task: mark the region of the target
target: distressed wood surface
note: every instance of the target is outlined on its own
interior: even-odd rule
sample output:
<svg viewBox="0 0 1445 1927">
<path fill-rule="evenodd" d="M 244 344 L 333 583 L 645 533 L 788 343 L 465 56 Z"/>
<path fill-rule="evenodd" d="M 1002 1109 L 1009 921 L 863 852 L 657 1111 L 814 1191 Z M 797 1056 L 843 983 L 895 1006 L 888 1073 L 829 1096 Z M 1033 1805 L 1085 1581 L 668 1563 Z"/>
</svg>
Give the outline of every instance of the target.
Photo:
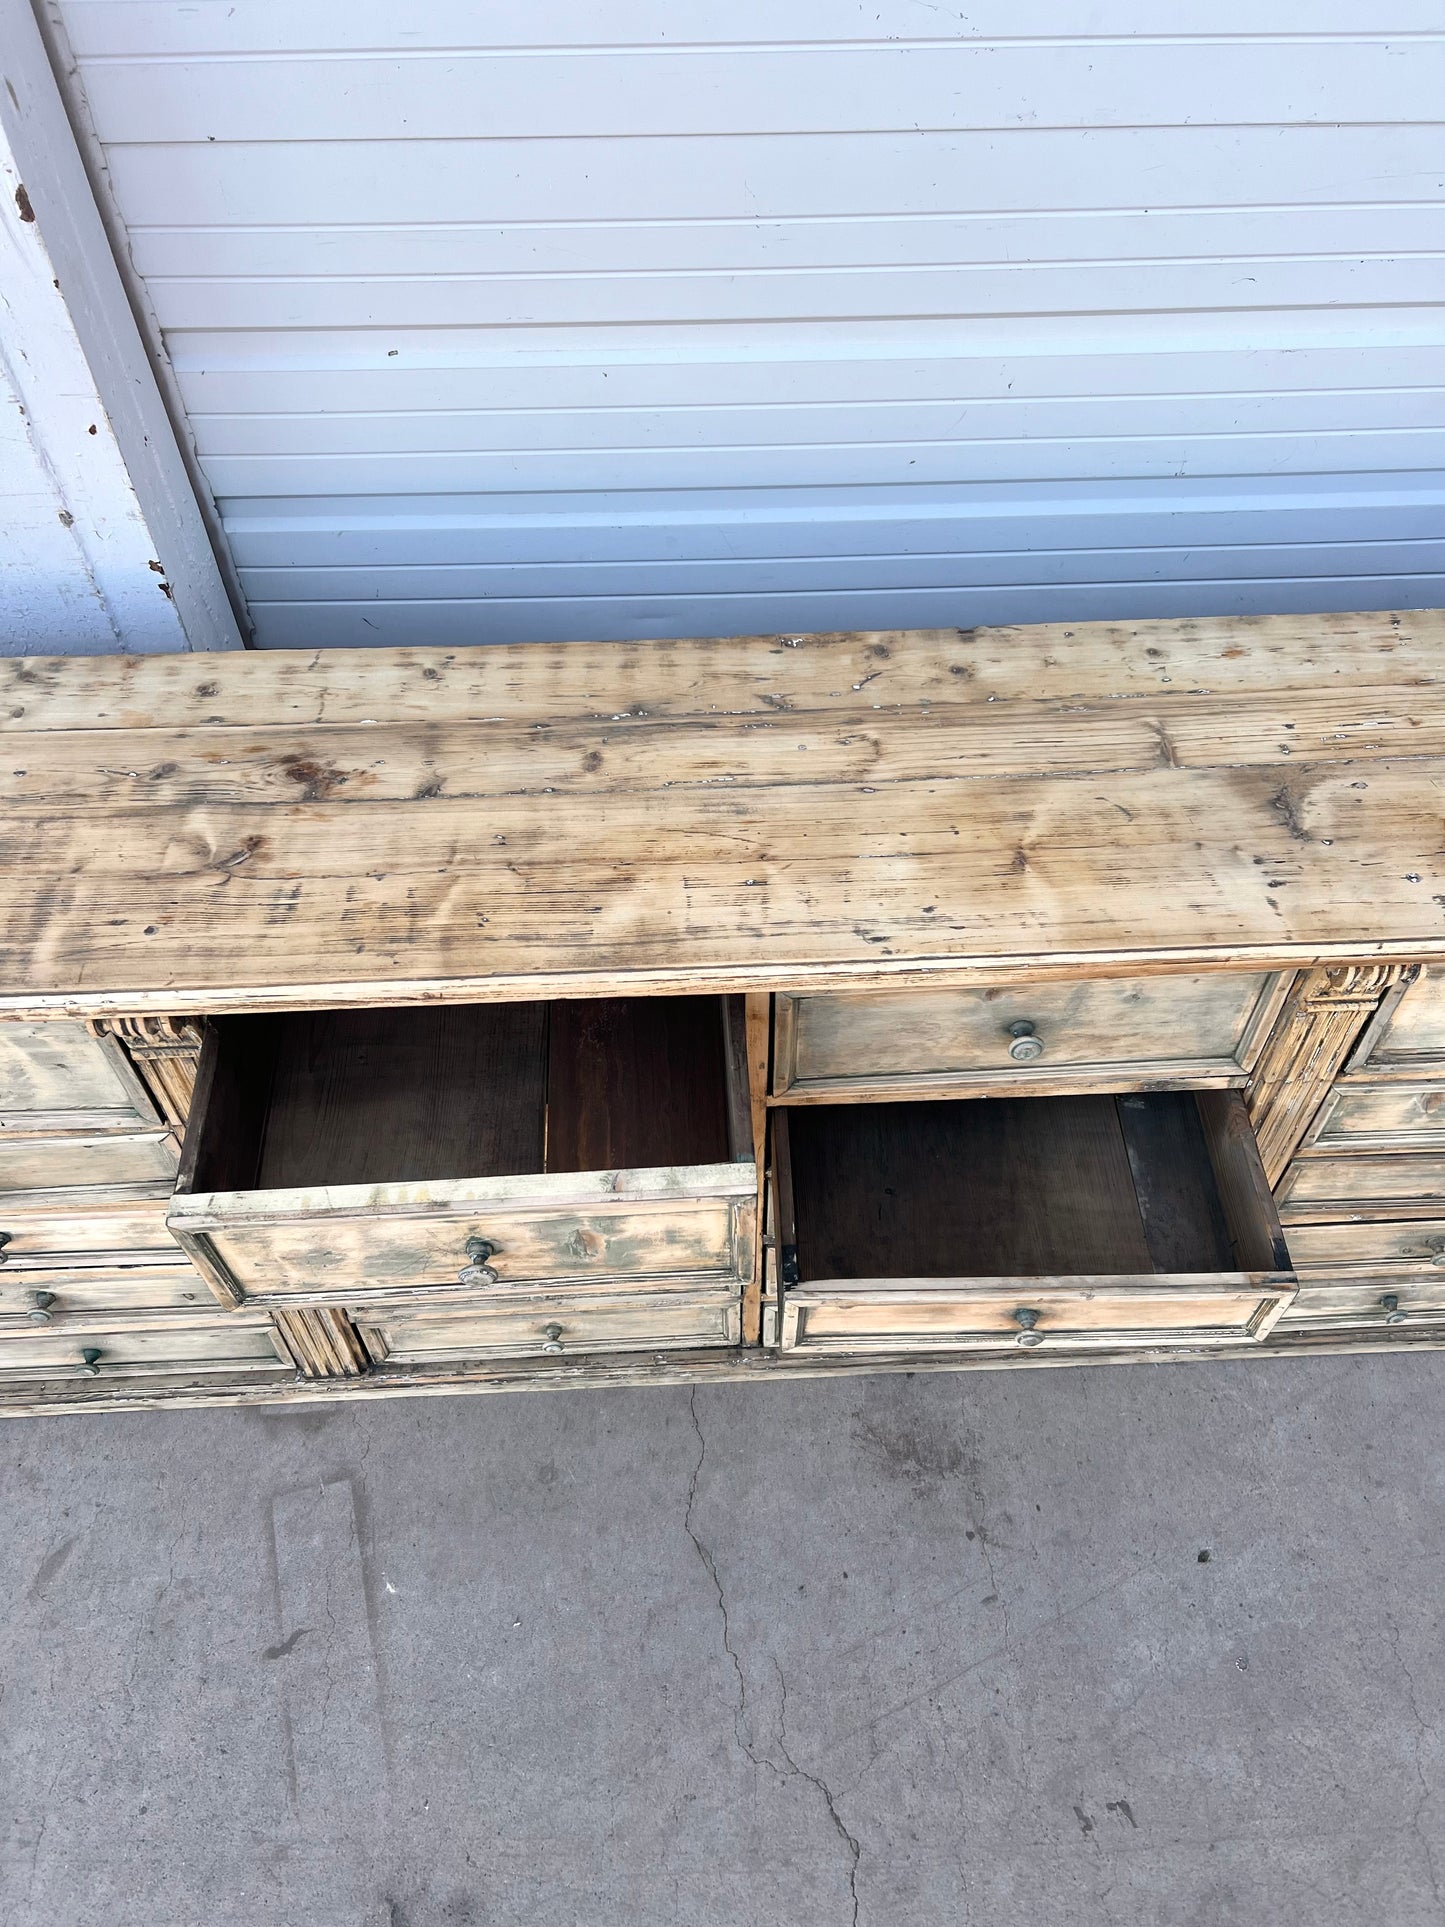
<svg viewBox="0 0 1445 1927">
<path fill-rule="evenodd" d="M 493 1246 L 487 1261 L 501 1286 L 608 1279 L 667 1285 L 678 1279 L 745 1285 L 753 1270 L 756 1175 L 751 1161 L 661 1170 L 176 1196 L 167 1221 L 182 1246 L 222 1296 L 234 1301 L 340 1303 L 417 1286 L 451 1285 L 471 1261 L 467 1247 L 474 1236 Z"/>
<path fill-rule="evenodd" d="M 1303 1142 L 1301 1151 L 1327 1153 L 1352 1149 L 1428 1148 L 1445 1143 L 1445 1080 L 1419 1081 L 1376 1080 L 1363 1076 L 1347 1077 L 1336 1083 Z"/>
<path fill-rule="evenodd" d="M 1445 1206 L 1440 1215 L 1433 1219 L 1399 1222 L 1326 1223 L 1293 1226 L 1287 1236 L 1297 1274 L 1335 1274 L 1346 1277 L 1356 1273 L 1445 1272 Z"/>
<path fill-rule="evenodd" d="M 368 1350 L 377 1364 L 409 1365 L 453 1359 L 542 1355 L 552 1346 L 552 1355 L 636 1352 L 738 1344 L 740 1309 L 736 1296 L 708 1295 L 617 1296 L 611 1303 L 593 1303 L 579 1310 L 554 1301 L 533 1306 L 471 1306 L 464 1309 L 402 1305 L 367 1305 L 356 1313 Z"/>
<path fill-rule="evenodd" d="M 1306 1328 L 1284 1332 L 1278 1322 L 1265 1340 L 1206 1347 L 1177 1344 L 1102 1351 L 1061 1348 L 1037 1356 L 1017 1349 L 943 1353 L 852 1356 L 738 1349 L 632 1355 L 619 1358 L 519 1358 L 508 1362 L 390 1369 L 347 1380 L 299 1377 L 288 1367 L 266 1376 L 207 1379 L 178 1373 L 140 1385 L 114 1381 L 67 1380 L 0 1388 L 0 1417 L 256 1406 L 326 1405 L 358 1399 L 662 1386 L 700 1386 L 883 1374 L 1079 1368 L 1086 1365 L 1154 1365 L 1197 1362 L 1204 1358 L 1273 1359 L 1390 1353 L 1422 1355 L 1445 1349 L 1445 1331 L 1428 1324 L 1319 1332 Z"/>
<path fill-rule="evenodd" d="M 1228 1231 L 1234 1266 L 1239 1270 L 1285 1272 L 1292 1268 L 1277 1209 L 1241 1094 L 1233 1090 L 1198 1092 L 1195 1102 L 1206 1140 Z"/>
<path fill-rule="evenodd" d="M 767 1108 L 773 1023 L 773 1000 L 765 992 L 752 992 L 745 997 L 745 1027 L 751 1138 L 757 1184 L 754 1218 L 755 1243 L 751 1273 L 744 1287 L 742 1314 L 742 1335 L 744 1344 L 755 1345 L 760 1341 L 764 1276 L 769 1254 L 764 1248 L 767 1196 Z"/>
<path fill-rule="evenodd" d="M 868 1102 L 890 1095 L 1059 1087 L 1059 1073 L 1068 1073 L 1079 1088 L 1122 1088 L 1124 1083 L 1180 1085 L 1210 1079 L 1243 1079 L 1289 984 L 1286 973 L 1238 972 L 1151 978 L 1105 978 L 1070 983 L 976 990 L 965 987 L 777 997 L 774 1095 L 834 1102 L 850 1094 Z M 1024 1065 L 1011 1059 L 1011 1023 L 1029 1021 L 1042 1055 Z"/>
<path fill-rule="evenodd" d="M 76 1134 L 143 1131 L 159 1125 L 159 1117 L 120 1045 L 110 1038 L 95 1035 L 78 1021 L 39 1023 L 0 1023 L 0 1134 Z"/>
<path fill-rule="evenodd" d="M 810 1284 L 786 1294 L 780 1329 L 782 1350 L 892 1351 L 1020 1344 L 1019 1306 L 1034 1312 L 1035 1324 L 1025 1335 L 1043 1352 L 1054 1346 L 1108 1348 L 1157 1343 L 1163 1334 L 1173 1334 L 1181 1343 L 1206 1347 L 1264 1337 L 1294 1293 L 1292 1277 L 1235 1275 L 1169 1277 L 1158 1274 L 1146 1277 L 937 1280 L 857 1280 Z"/>
<path fill-rule="evenodd" d="M 562 712 L 606 721 L 618 716 L 769 715 L 787 691 L 805 707 L 856 707 L 859 693 L 880 707 L 938 702 L 964 686 L 980 698 L 1037 698 L 1043 689 L 1063 700 L 1207 687 L 1251 694 L 1346 690 L 1352 685 L 1421 686 L 1442 682 L 1440 611 L 1027 626 L 605 644 L 608 673 L 600 684 L 590 646 L 573 643 L 480 648 L 265 652 L 252 657 L 34 658 L 0 662 L 0 710 L 18 732 L 174 727 L 183 716 L 212 725 L 247 727 L 259 720 L 289 723 L 513 719 L 543 722 Z"/>
<path fill-rule="evenodd" d="M 48 1333 L 52 1338 L 97 1333 L 113 1333 L 192 1334 L 196 1332 L 221 1334 L 224 1353 L 224 1335 L 233 1329 L 268 1331 L 272 1322 L 271 1314 L 256 1308 L 233 1316 L 217 1309 L 200 1280 L 192 1278 L 193 1296 L 188 1302 L 162 1305 L 119 1302 L 84 1307 L 75 1304 L 73 1294 L 55 1293 L 48 1320 L 37 1322 L 24 1315 L 0 1320 L 0 1339 L 4 1343 Z"/>
<path fill-rule="evenodd" d="M 124 1013 L 686 988 L 750 989 L 885 984 L 998 970 L 1125 970 L 1130 963 L 1283 966 L 1347 957 L 1445 957 L 1440 854 L 1445 771 L 1445 615 L 1375 615 L 597 645 L 275 653 L 221 659 L 35 659 L 1 664 L 0 1012 Z"/>
<path fill-rule="evenodd" d="M 172 1187 L 177 1165 L 177 1146 L 173 1136 L 154 1131 L 127 1135 L 112 1134 L 90 1137 L 0 1138 L 0 1218 L 9 1210 L 53 1205 L 77 1211 L 89 1203 L 103 1204 L 128 1198 L 145 1199 Z"/>
<path fill-rule="evenodd" d="M 118 1270 L 136 1266 L 189 1267 L 165 1225 L 171 1184 L 156 1184 L 150 1198 L 139 1201 L 110 1201 L 82 1196 L 60 1208 L 21 1207 L 0 1195 L 0 1249 L 7 1271 L 39 1269 L 63 1271 L 96 1267 Z"/>
<path fill-rule="evenodd" d="M 1319 1224 L 1359 1220 L 1417 1219 L 1445 1213 L 1445 1147 L 1432 1151 L 1354 1152 L 1296 1157 L 1276 1191 L 1282 1217 L 1286 1224 Z"/>
<path fill-rule="evenodd" d="M 99 1375 L 142 1376 L 173 1373 L 178 1369 L 227 1372 L 275 1369 L 279 1356 L 269 1319 L 219 1313 L 213 1309 L 208 1316 L 173 1313 L 124 1318 L 79 1317 L 19 1330 L 6 1325 L 0 1332 L 0 1379 L 43 1379 L 81 1371 L 85 1349 L 96 1351 Z"/>
<path fill-rule="evenodd" d="M 137 1268 L 129 1271 L 79 1270 L 62 1275 L 51 1272 L 39 1277 L 32 1272 L 0 1268 L 0 1321 L 26 1321 L 35 1306 L 36 1291 L 47 1293 L 47 1307 L 55 1319 L 77 1315 L 129 1313 L 185 1309 L 196 1311 L 215 1308 L 211 1291 L 176 1251 L 174 1264 L 169 1268 Z"/>
<path fill-rule="evenodd" d="M 95 1035 L 113 1037 L 131 1062 L 149 1094 L 173 1129 L 183 1134 L 189 1116 L 202 1041 L 200 1026 L 193 1019 L 141 1015 L 92 1022 Z"/>
<path fill-rule="evenodd" d="M 1394 1064 L 1406 1069 L 1427 1064 L 1445 1079 L 1445 969 L 1423 969 L 1400 998 L 1363 1061 L 1382 1070 Z"/>
<path fill-rule="evenodd" d="M 274 1309 L 272 1320 L 279 1349 L 293 1359 L 298 1372 L 304 1377 L 355 1377 L 369 1369 L 370 1361 L 362 1338 L 343 1311 L 336 1308 Z"/>
<path fill-rule="evenodd" d="M 1324 1326 L 1334 1329 L 1386 1327 L 1396 1329 L 1413 1321 L 1445 1322 L 1445 1272 L 1431 1277 L 1393 1280 L 1379 1277 L 1369 1283 L 1303 1285 L 1279 1322 L 1281 1327 Z"/>
<path fill-rule="evenodd" d="M 1274 1027 L 1249 1085 L 1246 1101 L 1265 1170 L 1272 1185 L 1278 1183 L 1298 1145 L 1304 1139 L 1339 1073 L 1384 1003 L 1411 973 L 1411 966 L 1320 967 L 1303 974 L 1291 993 L 1281 1021 Z"/>
</svg>

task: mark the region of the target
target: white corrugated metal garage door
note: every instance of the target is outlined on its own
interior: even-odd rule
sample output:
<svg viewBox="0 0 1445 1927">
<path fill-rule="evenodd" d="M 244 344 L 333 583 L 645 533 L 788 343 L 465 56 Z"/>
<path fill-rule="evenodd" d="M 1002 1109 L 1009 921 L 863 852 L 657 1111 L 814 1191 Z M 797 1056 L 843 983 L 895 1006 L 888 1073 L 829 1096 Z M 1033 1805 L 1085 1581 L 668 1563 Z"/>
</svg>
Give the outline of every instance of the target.
<svg viewBox="0 0 1445 1927">
<path fill-rule="evenodd" d="M 133 260 L 167 348 L 264 645 L 459 642 L 1428 604 L 1445 600 L 1445 136 L 1445 20 L 1439 0 L 869 0 L 429 0 L 59 0 Z"/>
</svg>

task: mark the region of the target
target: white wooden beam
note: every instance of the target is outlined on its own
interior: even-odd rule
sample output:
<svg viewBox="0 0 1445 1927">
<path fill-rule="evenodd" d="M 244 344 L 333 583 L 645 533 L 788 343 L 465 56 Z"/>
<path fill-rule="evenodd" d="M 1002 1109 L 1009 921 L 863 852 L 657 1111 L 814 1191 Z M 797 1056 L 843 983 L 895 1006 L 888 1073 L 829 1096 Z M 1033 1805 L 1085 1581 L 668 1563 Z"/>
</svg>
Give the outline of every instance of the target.
<svg viewBox="0 0 1445 1927">
<path fill-rule="evenodd" d="M 42 37 L 28 0 L 0 0 L 0 126 L 19 178 L 9 190 L 18 218 L 38 231 L 135 494 L 187 641 L 194 650 L 237 649 L 245 644 L 192 475 L 135 316 Z"/>
</svg>

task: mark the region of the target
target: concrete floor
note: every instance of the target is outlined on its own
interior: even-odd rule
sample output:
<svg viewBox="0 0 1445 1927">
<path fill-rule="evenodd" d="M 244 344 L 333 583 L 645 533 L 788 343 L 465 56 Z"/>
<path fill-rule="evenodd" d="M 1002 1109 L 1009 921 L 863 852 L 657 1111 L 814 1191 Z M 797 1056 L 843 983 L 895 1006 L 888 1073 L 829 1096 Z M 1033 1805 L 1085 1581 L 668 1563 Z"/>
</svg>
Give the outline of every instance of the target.
<svg viewBox="0 0 1445 1927">
<path fill-rule="evenodd" d="M 840 1381 L 758 1388 L 432 1400 L 337 1410 L 8 1421 L 0 1432 L 0 1543 L 4 1547 L 2 1920 L 15 1927 L 852 1927 L 1404 1927 L 1445 1921 L 1442 1601 L 1445 1597 L 1445 1355 Z"/>
</svg>

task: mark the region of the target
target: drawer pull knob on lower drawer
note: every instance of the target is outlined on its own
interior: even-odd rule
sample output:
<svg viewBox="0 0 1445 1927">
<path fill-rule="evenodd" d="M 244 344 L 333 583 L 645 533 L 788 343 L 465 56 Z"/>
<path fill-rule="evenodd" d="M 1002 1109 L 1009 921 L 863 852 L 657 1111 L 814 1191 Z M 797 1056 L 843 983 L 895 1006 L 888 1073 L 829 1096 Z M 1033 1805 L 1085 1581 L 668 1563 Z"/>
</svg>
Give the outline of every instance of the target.
<svg viewBox="0 0 1445 1927">
<path fill-rule="evenodd" d="M 499 1278 L 495 1269 L 486 1262 L 498 1250 L 494 1243 L 475 1235 L 468 1240 L 465 1249 L 469 1263 L 458 1272 L 458 1281 L 464 1285 L 476 1286 L 499 1283 Z"/>
<path fill-rule="evenodd" d="M 1044 1042 L 1037 1036 L 1034 1022 L 1021 1018 L 1008 1026 L 1008 1033 L 1012 1040 L 1008 1052 L 1009 1057 L 1015 1062 L 1034 1062 L 1044 1054 Z"/>
<path fill-rule="evenodd" d="M 1400 1309 L 1398 1295 L 1393 1293 L 1388 1293 L 1381 1297 L 1379 1302 L 1386 1315 L 1385 1322 L 1391 1324 L 1398 1324 L 1406 1321 L 1408 1315 L 1405 1310 Z"/>
<path fill-rule="evenodd" d="M 1016 1341 L 1022 1347 L 1036 1347 L 1044 1343 L 1044 1334 L 1035 1329 L 1040 1316 L 1039 1310 L 1032 1308 L 1020 1308 L 1013 1313 L 1015 1321 L 1021 1328 Z"/>
<path fill-rule="evenodd" d="M 561 1354 L 564 1348 L 561 1342 L 563 1327 L 556 1323 L 550 1323 L 544 1329 L 544 1337 L 545 1341 L 542 1347 L 543 1354 L 554 1355 Z"/>
<path fill-rule="evenodd" d="M 91 1377 L 98 1376 L 100 1371 L 99 1361 L 103 1355 L 98 1348 L 88 1347 L 81 1350 L 81 1362 L 77 1368 L 78 1374 Z"/>
<path fill-rule="evenodd" d="M 27 1312 L 27 1316 L 30 1321 L 38 1323 L 49 1323 L 52 1316 L 51 1308 L 56 1302 L 55 1294 L 45 1290 L 36 1290 L 30 1294 L 30 1307 Z"/>
</svg>

